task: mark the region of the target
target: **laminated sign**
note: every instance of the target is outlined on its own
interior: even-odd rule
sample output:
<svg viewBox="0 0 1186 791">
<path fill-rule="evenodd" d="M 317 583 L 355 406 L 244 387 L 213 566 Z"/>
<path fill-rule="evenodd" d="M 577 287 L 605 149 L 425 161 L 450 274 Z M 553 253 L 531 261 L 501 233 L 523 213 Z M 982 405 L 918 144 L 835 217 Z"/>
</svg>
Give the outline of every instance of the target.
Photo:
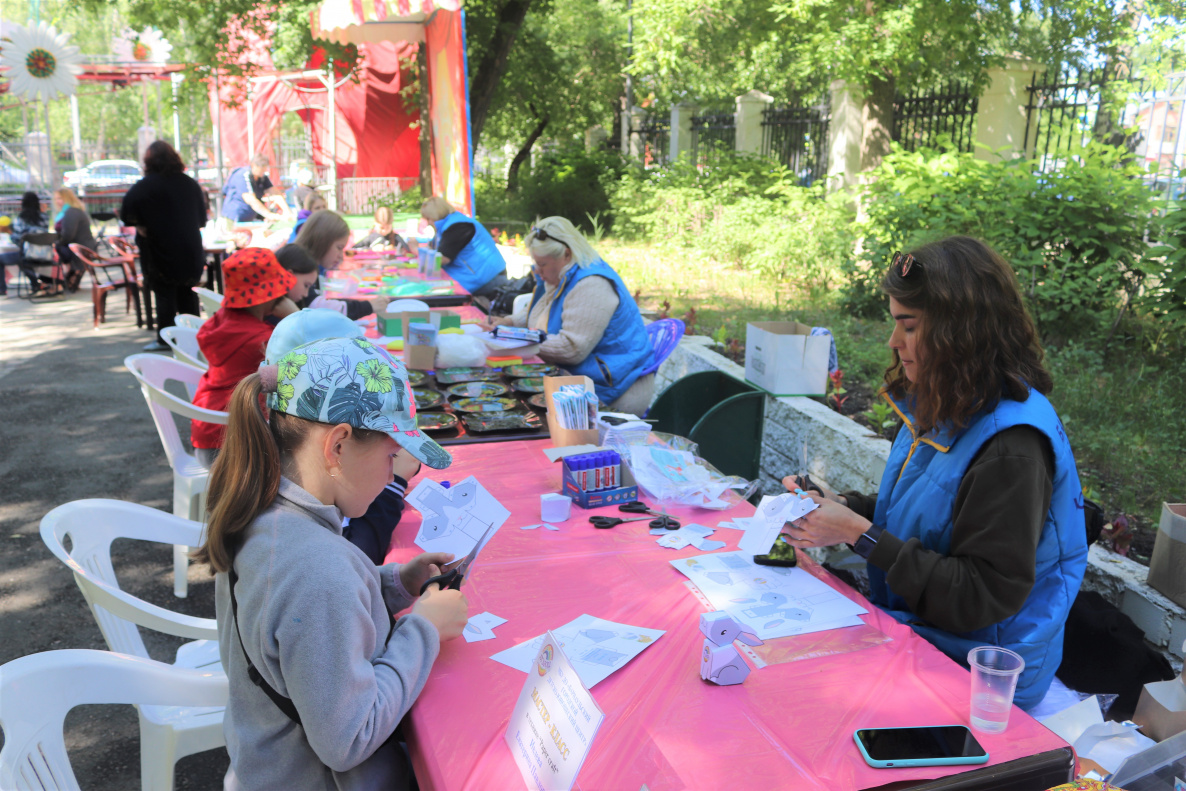
<svg viewBox="0 0 1186 791">
<path fill-rule="evenodd" d="M 811 336 L 811 327 L 798 322 L 756 322 L 747 324 L 745 377 L 747 381 L 774 395 L 824 395 L 826 390 L 831 339 L 827 336 Z"/>
</svg>

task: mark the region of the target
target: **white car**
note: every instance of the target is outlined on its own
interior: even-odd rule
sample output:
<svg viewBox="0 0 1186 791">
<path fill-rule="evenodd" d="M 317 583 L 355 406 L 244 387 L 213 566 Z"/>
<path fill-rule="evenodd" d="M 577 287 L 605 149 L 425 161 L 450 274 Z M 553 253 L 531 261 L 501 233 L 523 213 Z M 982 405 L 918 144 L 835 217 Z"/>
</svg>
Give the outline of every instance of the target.
<svg viewBox="0 0 1186 791">
<path fill-rule="evenodd" d="M 78 170 L 69 171 L 64 174 L 64 184 L 80 195 L 113 189 L 132 185 L 142 177 L 141 167 L 137 162 L 129 160 L 97 160 Z"/>
</svg>

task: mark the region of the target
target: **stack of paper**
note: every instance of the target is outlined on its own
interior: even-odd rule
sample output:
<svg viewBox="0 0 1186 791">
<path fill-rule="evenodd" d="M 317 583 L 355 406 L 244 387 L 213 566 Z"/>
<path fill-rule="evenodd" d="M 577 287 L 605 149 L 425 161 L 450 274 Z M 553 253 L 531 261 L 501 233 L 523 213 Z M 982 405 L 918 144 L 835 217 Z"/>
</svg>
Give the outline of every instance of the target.
<svg viewBox="0 0 1186 791">
<path fill-rule="evenodd" d="M 566 655 L 586 688 L 590 688 L 622 667 L 665 633 L 661 630 L 630 626 L 609 621 L 586 614 L 551 632 L 560 640 Z M 534 639 L 493 655 L 492 659 L 523 672 L 528 672 L 545 636 L 541 635 Z"/>
</svg>

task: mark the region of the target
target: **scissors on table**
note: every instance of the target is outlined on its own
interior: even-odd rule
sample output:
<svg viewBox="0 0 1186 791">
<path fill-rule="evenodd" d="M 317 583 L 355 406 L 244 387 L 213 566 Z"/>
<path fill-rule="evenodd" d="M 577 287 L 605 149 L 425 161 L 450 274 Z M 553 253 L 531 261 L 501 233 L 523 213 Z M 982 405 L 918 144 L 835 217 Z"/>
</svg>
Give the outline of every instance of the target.
<svg viewBox="0 0 1186 791">
<path fill-rule="evenodd" d="M 478 540 L 468 555 L 450 565 L 443 566 L 442 573 L 427 580 L 420 588 L 420 595 L 424 594 L 428 587 L 433 584 L 438 584 L 441 590 L 448 589 L 459 590 L 462 582 L 471 564 L 495 528 L 490 527 Z"/>
<path fill-rule="evenodd" d="M 646 514 L 657 518 L 651 520 L 649 527 L 653 529 L 659 529 L 676 530 L 680 528 L 680 524 L 678 520 L 663 512 L 652 510 L 642 502 L 636 501 L 618 506 L 621 512 Z M 645 516 L 634 518 L 624 518 L 604 516 L 592 516 L 589 520 L 596 529 L 608 529 L 624 523 L 636 521 L 643 521 L 649 517 Z"/>
</svg>

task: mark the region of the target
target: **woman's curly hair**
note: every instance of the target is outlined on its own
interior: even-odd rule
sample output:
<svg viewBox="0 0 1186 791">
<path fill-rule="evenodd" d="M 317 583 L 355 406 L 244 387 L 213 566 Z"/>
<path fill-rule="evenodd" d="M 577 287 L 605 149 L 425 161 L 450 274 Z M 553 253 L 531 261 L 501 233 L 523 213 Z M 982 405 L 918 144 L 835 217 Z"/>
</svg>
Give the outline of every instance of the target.
<svg viewBox="0 0 1186 791">
<path fill-rule="evenodd" d="M 969 237 L 952 236 L 912 251 L 915 262 L 904 276 L 900 266 L 892 267 L 883 279 L 882 290 L 906 307 L 920 312 L 916 382 L 908 381 L 897 353 L 884 374 L 888 392 L 897 397 L 910 397 L 917 430 L 922 434 L 944 423 L 961 429 L 977 411 L 994 408 L 1002 398 L 1025 401 L 1031 388 L 1047 395 L 1054 385 L 1043 363 L 1044 354 L 1033 322 L 1023 302 L 1020 288 L 1010 264 L 983 242 Z"/>
</svg>

